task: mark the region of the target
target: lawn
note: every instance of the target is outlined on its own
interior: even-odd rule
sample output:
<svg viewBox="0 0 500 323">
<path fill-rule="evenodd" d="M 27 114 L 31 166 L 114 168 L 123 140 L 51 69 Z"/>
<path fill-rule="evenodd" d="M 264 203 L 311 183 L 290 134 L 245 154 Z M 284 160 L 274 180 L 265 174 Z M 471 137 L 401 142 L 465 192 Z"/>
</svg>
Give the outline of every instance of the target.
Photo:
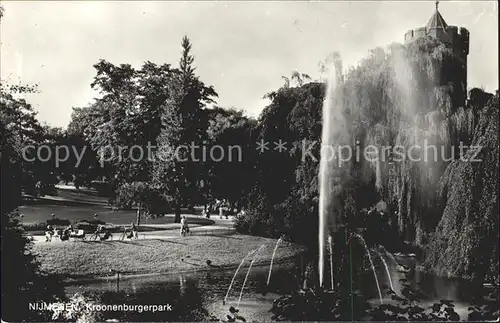
<svg viewBox="0 0 500 323">
<path fill-rule="evenodd" d="M 97 193 L 90 190 L 56 189 L 57 196 L 46 196 L 42 198 L 33 199 L 25 201 L 25 205 L 19 207 L 19 213 L 23 214 L 22 224 L 31 225 L 42 223 L 52 218 L 51 214 L 55 214 L 56 218 L 69 220 L 74 223 L 78 221 L 94 219 L 94 214 L 98 213 L 98 219 L 105 222 L 120 225 L 128 225 L 136 220 L 136 210 L 113 210 L 107 203 L 106 198 L 97 196 Z M 141 223 L 144 224 L 165 224 L 173 222 L 173 217 L 167 217 L 149 218 L 143 217 Z"/>
<path fill-rule="evenodd" d="M 158 240 L 91 242 L 72 241 L 63 243 L 39 243 L 34 245 L 33 249 L 44 270 L 50 273 L 63 275 L 68 278 L 75 278 L 109 276 L 111 270 L 117 270 L 124 274 L 142 274 L 205 270 L 238 266 L 242 258 L 250 252 L 264 245 L 258 256 L 256 263 L 269 263 L 276 240 L 258 237 L 236 234 L 231 235 L 211 235 L 180 237 Z M 295 244 L 285 242 L 281 242 L 277 251 L 275 261 L 279 259 L 286 259 L 298 254 L 303 248 Z M 211 264 L 206 264 L 208 259 Z"/>
</svg>

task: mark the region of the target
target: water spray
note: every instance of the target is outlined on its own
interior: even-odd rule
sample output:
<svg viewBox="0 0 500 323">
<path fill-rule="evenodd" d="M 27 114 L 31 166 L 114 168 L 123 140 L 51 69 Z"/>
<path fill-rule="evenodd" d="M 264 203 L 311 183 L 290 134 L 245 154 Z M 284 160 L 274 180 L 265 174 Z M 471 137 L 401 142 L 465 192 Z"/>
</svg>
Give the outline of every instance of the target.
<svg viewBox="0 0 500 323">
<path fill-rule="evenodd" d="M 333 252 L 332 237 L 330 234 L 328 237 L 329 250 L 330 262 L 330 269 L 331 287 L 332 292 L 334 289 L 334 279 L 333 260 Z"/>
<path fill-rule="evenodd" d="M 271 277 L 273 262 L 278 246 L 282 239 L 281 236 L 277 241 L 274 249 L 273 252 L 270 265 L 267 281 L 266 287 L 267 286 L 269 286 L 270 281 Z"/>
<path fill-rule="evenodd" d="M 251 251 L 243 258 L 233 276 L 227 291 L 223 301 L 223 305 L 225 305 L 226 302 L 231 289 L 236 277 L 244 262 L 251 254 L 255 253 L 258 249 L 254 249 L 256 250 Z"/>
<path fill-rule="evenodd" d="M 237 306 L 238 310 L 240 305 L 240 304 L 244 289 L 252 267 L 254 263 L 257 258 L 258 254 L 260 251 L 265 245 L 264 243 L 255 253 L 255 254 L 250 264 L 246 275 L 242 286 L 238 301 Z"/>
</svg>

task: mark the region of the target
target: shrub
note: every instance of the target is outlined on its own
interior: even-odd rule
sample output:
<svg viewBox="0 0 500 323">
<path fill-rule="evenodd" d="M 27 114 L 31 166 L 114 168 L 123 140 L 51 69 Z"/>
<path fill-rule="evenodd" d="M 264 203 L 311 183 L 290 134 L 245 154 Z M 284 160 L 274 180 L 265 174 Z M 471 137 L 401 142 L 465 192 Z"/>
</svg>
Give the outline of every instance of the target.
<svg viewBox="0 0 500 323">
<path fill-rule="evenodd" d="M 27 223 L 22 225 L 23 229 L 26 231 L 41 231 L 46 230 L 47 224 L 46 222 L 37 222 L 35 223 Z"/>
<path fill-rule="evenodd" d="M 89 305 L 97 305 L 98 303 L 96 299 L 88 295 L 76 293 L 69 299 L 65 306 L 60 307 L 56 306 L 52 309 L 52 320 L 58 321 L 83 322 L 97 322 L 102 320 L 102 317 L 99 312 L 95 311 L 92 306 L 86 306 Z"/>
<path fill-rule="evenodd" d="M 97 220 L 91 220 L 81 221 L 84 222 L 94 225 L 102 225 L 106 224 L 106 222 L 99 220 L 95 219 Z"/>
<path fill-rule="evenodd" d="M 49 317 L 47 311 L 28 311 L 29 303 L 34 303 L 42 301 L 49 303 L 58 301 L 64 299 L 64 289 L 58 277 L 48 275 L 40 269 L 40 265 L 32 251 L 32 244 L 23 231 L 17 219 L 12 215 L 2 214 L 2 246 L 1 250 L 2 258 L 2 321 L 48 321 Z"/>
<path fill-rule="evenodd" d="M 70 220 L 66 219 L 61 219 L 56 218 L 48 220 L 46 222 L 47 225 L 56 226 L 67 226 L 71 223 Z"/>
<path fill-rule="evenodd" d="M 282 321 L 296 320 L 303 321 L 335 321 L 340 320 L 344 321 L 351 320 L 360 320 L 366 317 L 367 312 L 370 308 L 369 303 L 361 296 L 354 293 L 349 298 L 346 293 L 342 294 L 336 292 L 324 291 L 320 290 L 314 291 L 310 289 L 308 290 L 301 290 L 291 295 L 281 297 L 274 302 L 271 311 L 273 314 L 273 320 Z"/>
</svg>

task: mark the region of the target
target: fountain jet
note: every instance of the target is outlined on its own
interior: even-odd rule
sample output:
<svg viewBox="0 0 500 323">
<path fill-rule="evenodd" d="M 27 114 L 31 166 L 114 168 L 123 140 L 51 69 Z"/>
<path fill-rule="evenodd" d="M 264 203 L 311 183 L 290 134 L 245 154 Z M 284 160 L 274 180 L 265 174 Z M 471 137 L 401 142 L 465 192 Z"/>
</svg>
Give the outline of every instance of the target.
<svg viewBox="0 0 500 323">
<path fill-rule="evenodd" d="M 377 253 L 379 256 L 384 266 L 387 276 L 390 286 L 391 290 L 395 292 L 394 286 L 393 285 L 392 278 L 390 273 L 389 268 L 386 261 L 381 253 L 377 251 Z"/>
<path fill-rule="evenodd" d="M 319 261 L 318 265 L 319 275 L 319 287 L 323 286 L 325 253 L 326 232 L 328 227 L 331 227 L 334 232 L 336 231 L 336 222 L 334 217 L 331 213 L 332 209 L 332 203 L 335 199 L 332 195 L 332 185 L 335 155 L 334 150 L 334 141 L 343 130 L 342 115 L 340 101 L 336 95 L 337 83 L 339 83 L 341 75 L 341 66 L 338 67 L 340 60 L 337 60 L 331 67 L 326 90 L 322 113 L 322 128 L 321 147 L 319 177 L 319 231 L 318 235 L 319 249 Z"/>
<path fill-rule="evenodd" d="M 332 292 L 334 289 L 334 278 L 333 259 L 333 252 L 332 237 L 330 234 L 328 237 L 329 252 L 330 262 L 330 271 L 331 287 Z"/>
<path fill-rule="evenodd" d="M 223 304 L 227 303 L 226 302 L 231 289 L 236 277 L 244 262 L 249 256 L 257 251 L 257 249 L 252 251 L 251 251 L 243 258 L 233 276 L 229 286 L 226 294 L 223 301 Z"/>
<path fill-rule="evenodd" d="M 269 285 L 271 277 L 273 262 L 278 246 L 279 242 L 280 243 L 282 239 L 281 236 L 277 241 L 274 249 L 272 255 L 269 271 L 268 278 L 267 277 L 267 282 L 266 286 L 270 286 Z"/>
<path fill-rule="evenodd" d="M 238 301 L 237 306 L 238 310 L 240 305 L 240 304 L 244 289 L 252 267 L 254 263 L 257 258 L 258 254 L 260 251 L 265 245 L 263 244 L 262 246 L 257 249 L 253 258 L 250 264 L 242 286 Z"/>
<path fill-rule="evenodd" d="M 368 257 L 371 267 L 374 277 L 378 292 L 380 300 L 380 303 L 383 304 L 383 299 L 380 287 L 378 280 L 378 278 L 376 273 L 374 264 L 372 260 L 370 252 L 363 237 L 361 235 L 357 234 L 353 234 L 352 236 L 358 238 L 361 242 L 363 245 Z"/>
</svg>

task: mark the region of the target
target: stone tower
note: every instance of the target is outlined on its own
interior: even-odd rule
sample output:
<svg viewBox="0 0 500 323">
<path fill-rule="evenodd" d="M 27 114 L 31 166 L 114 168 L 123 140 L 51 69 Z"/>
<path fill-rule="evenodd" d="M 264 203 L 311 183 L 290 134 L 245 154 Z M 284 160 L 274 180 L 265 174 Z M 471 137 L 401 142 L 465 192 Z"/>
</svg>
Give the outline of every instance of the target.
<svg viewBox="0 0 500 323">
<path fill-rule="evenodd" d="M 467 90 L 467 56 L 469 52 L 469 32 L 466 28 L 448 25 L 438 10 L 439 1 L 436 1 L 436 8 L 434 13 L 425 27 L 417 28 L 406 32 L 404 38 L 405 45 L 408 45 L 420 38 L 426 37 L 430 37 L 438 39 L 453 51 L 454 61 L 452 72 L 443 73 L 436 85 L 445 85 L 452 83 L 457 86 L 456 91 L 462 93 L 460 101 L 465 102 Z"/>
</svg>

